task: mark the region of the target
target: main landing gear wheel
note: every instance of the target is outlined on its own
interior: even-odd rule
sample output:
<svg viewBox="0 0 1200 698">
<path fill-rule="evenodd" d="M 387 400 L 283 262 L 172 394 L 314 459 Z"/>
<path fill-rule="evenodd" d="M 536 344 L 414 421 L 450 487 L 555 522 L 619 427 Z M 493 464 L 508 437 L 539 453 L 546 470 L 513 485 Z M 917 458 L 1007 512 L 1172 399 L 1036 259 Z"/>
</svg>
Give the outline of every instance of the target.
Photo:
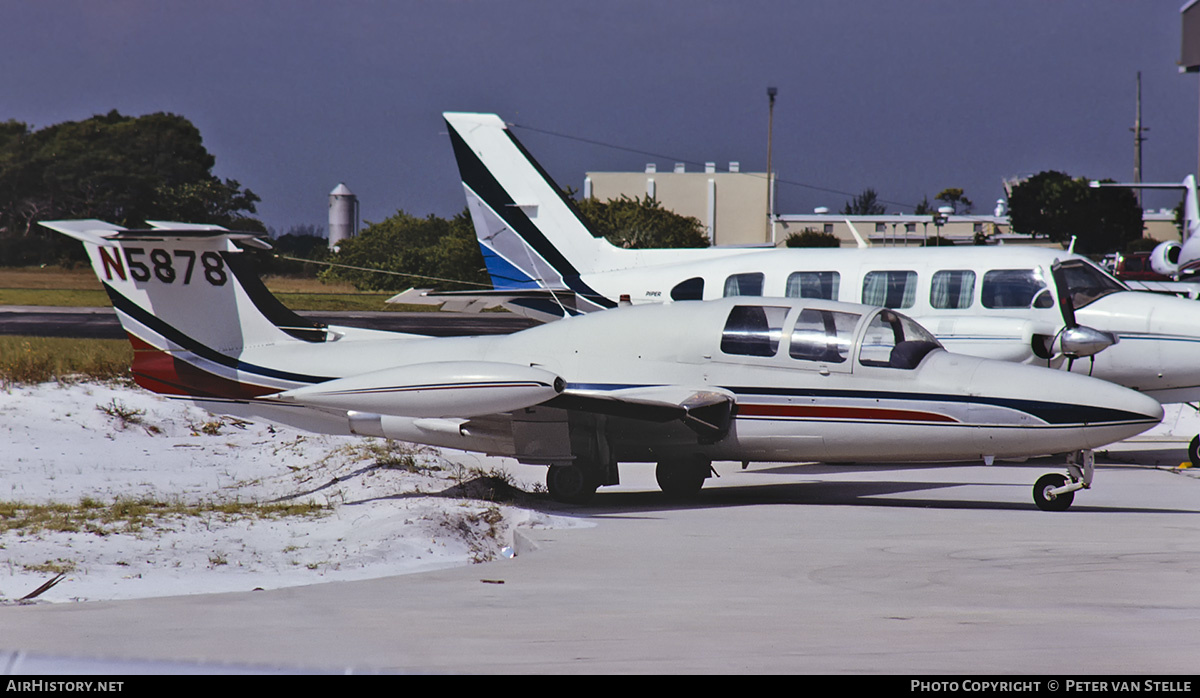
<svg viewBox="0 0 1200 698">
<path fill-rule="evenodd" d="M 1068 492 L 1055 495 L 1051 493 L 1052 490 L 1066 486 L 1068 479 L 1065 475 L 1055 473 L 1048 473 L 1039 478 L 1036 482 L 1033 489 L 1033 498 L 1038 508 L 1045 511 L 1066 511 L 1073 502 L 1074 492 Z"/>
<path fill-rule="evenodd" d="M 657 464 L 655 473 L 657 481 L 662 491 L 669 496 L 678 497 L 696 495 L 702 488 L 705 480 L 711 471 L 711 464 L 707 461 L 685 460 L 681 461 L 664 461 Z"/>
<path fill-rule="evenodd" d="M 1188 448 L 1188 453 L 1189 461 L 1192 466 L 1200 466 L 1200 435 L 1196 435 L 1191 441 Z"/>
<path fill-rule="evenodd" d="M 591 500 L 595 493 L 598 485 L 584 468 L 577 465 L 551 465 L 547 473 L 547 488 L 550 495 L 556 501 L 573 504 L 584 504 Z"/>
</svg>

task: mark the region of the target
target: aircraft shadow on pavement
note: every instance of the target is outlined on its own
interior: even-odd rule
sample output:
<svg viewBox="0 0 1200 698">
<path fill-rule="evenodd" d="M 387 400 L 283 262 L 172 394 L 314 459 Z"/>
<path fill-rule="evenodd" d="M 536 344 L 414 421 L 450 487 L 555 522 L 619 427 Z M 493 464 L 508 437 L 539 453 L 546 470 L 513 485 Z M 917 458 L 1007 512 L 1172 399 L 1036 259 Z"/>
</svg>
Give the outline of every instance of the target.
<svg viewBox="0 0 1200 698">
<path fill-rule="evenodd" d="M 600 491 L 589 504 L 580 507 L 547 502 L 547 507 L 567 509 L 581 515 L 605 516 L 643 514 L 657 511 L 773 505 L 821 505 L 927 509 L 1018 511 L 1040 512 L 1030 498 L 1031 482 L 1002 483 L 910 481 L 904 482 L 865 482 L 813 481 L 731 486 L 722 486 L 719 482 L 707 484 L 700 493 L 689 498 L 674 498 L 657 491 Z M 1193 514 L 1200 512 L 1185 509 L 1091 505 L 1077 501 L 1065 515 L 1075 512 Z M 920 494 L 961 486 L 984 487 L 997 492 L 997 499 L 974 499 L 921 497 Z M 1030 499 L 1017 501 L 1010 492 Z"/>
<path fill-rule="evenodd" d="M 929 509 L 1038 511 L 1032 500 L 1016 501 L 1012 495 L 1028 496 L 1034 480 L 986 483 L 968 479 L 944 481 L 851 481 L 817 480 L 749 485 L 723 486 L 719 478 L 712 478 L 697 495 L 684 497 L 668 495 L 660 491 L 600 490 L 589 504 L 574 505 L 555 502 L 544 493 L 528 493 L 499 478 L 481 476 L 449 487 L 439 492 L 409 492 L 383 495 L 347 502 L 349 506 L 379 501 L 396 501 L 430 496 L 508 504 L 550 512 L 583 516 L 633 516 L 661 511 L 772 505 L 823 505 Z M 907 470 L 944 469 L 946 465 L 910 464 L 887 465 L 784 465 L 754 471 L 768 474 L 812 475 L 873 471 L 880 472 Z M 1147 513 L 1200 513 L 1194 510 L 1144 507 L 1098 506 L 1077 501 L 1068 512 Z M 991 489 L 997 493 L 996 499 L 930 498 L 919 494 L 965 486 Z M 1047 458 L 1044 463 L 1029 463 L 1040 468 L 1054 467 L 1059 462 Z M 367 467 L 353 474 L 358 475 L 373 468 Z M 1146 467 L 1117 465 L 1108 467 Z M 316 487 L 320 490 L 333 483 Z M 897 497 L 907 493 L 914 496 Z"/>
</svg>

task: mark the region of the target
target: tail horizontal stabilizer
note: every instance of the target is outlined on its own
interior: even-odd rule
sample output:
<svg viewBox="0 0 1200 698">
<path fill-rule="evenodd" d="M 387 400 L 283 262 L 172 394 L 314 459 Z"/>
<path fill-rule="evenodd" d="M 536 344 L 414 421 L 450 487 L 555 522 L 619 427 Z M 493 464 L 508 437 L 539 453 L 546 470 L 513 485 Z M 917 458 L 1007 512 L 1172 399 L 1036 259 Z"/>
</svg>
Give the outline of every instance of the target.
<svg viewBox="0 0 1200 698">
<path fill-rule="evenodd" d="M 203 394 L 240 398 L 271 392 L 322 379 L 248 364 L 242 358 L 248 349 L 291 343 L 324 342 L 331 338 L 325 327 L 294 314 L 269 293 L 234 240 L 244 243 L 255 235 L 212 226 L 169 224 L 148 229 L 130 229 L 97 220 L 45 221 L 41 225 L 82 241 L 96 276 L 104 287 L 135 350 L 134 378 L 150 389 L 173 394 Z"/>
</svg>

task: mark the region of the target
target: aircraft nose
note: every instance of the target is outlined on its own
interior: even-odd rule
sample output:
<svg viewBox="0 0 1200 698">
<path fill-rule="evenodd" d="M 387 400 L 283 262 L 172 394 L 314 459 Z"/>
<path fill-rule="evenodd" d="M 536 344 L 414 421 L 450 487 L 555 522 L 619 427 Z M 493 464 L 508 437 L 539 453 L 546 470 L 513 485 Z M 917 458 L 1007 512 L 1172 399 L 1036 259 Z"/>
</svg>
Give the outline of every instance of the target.
<svg viewBox="0 0 1200 698">
<path fill-rule="evenodd" d="M 1120 388 L 1124 391 L 1118 404 L 1123 409 L 1142 415 L 1146 418 L 1156 421 L 1161 421 L 1164 415 L 1164 408 L 1157 400 L 1142 393 L 1130 389 Z"/>
<path fill-rule="evenodd" d="M 974 395 L 994 395 L 993 404 L 1004 405 L 1021 414 L 1020 421 L 1030 427 L 1027 438 L 1046 438 L 1051 452 L 1063 452 L 1085 448 L 1096 448 L 1134 436 L 1158 424 L 1163 416 L 1163 408 L 1154 398 L 1114 383 L 1062 370 L 982 360 L 968 383 Z"/>
<path fill-rule="evenodd" d="M 1140 434 L 1161 422 L 1164 412 L 1162 405 L 1155 399 L 1142 393 L 1116 384 L 1085 376 L 1060 372 L 1055 378 L 1069 379 L 1061 382 L 1054 381 L 1053 392 L 1046 392 L 1069 405 L 1063 417 L 1063 422 L 1081 424 L 1087 435 L 1089 446 L 1093 448 L 1104 446 Z"/>
</svg>

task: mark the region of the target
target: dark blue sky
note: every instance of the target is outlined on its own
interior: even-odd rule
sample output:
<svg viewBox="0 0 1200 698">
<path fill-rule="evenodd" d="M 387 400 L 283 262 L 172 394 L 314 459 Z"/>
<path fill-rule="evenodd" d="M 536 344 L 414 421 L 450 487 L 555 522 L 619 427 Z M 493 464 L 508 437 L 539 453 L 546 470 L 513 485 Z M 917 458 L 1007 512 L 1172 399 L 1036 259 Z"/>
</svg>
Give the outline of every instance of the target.
<svg viewBox="0 0 1200 698">
<path fill-rule="evenodd" d="M 509 122 L 662 155 L 656 158 L 517 128 L 516 133 L 561 184 L 580 188 L 587 170 L 641 170 L 649 160 L 668 170 L 675 161 L 740 161 L 744 171 L 766 169 L 767 85 L 778 86 L 773 163 L 781 179 L 778 212 L 798 214 L 821 204 L 835 209 L 866 187 L 874 188 L 896 213 L 951 186 L 964 188 L 979 213 L 990 213 L 1004 178 L 1056 168 L 1074 176 L 1132 178 L 1135 73 L 1143 73 L 1144 180 L 1177 181 L 1197 169 L 1198 76 L 1177 73 L 1183 0 L 740 0 L 736 2 L 607 0 L 597 3 L 522 0 L 326 1 L 0 0 L 0 119 L 16 119 L 40 127 L 116 109 L 130 115 L 167 111 L 187 116 L 200 128 L 220 176 L 236 178 L 263 198 L 258 214 L 268 225 L 325 224 L 328 192 L 342 180 L 360 197 L 364 219 L 380 220 L 398 209 L 449 216 L 465 205 L 440 112 L 493 111 Z M 1147 205 L 1175 205 L 1170 196 Z"/>
</svg>

